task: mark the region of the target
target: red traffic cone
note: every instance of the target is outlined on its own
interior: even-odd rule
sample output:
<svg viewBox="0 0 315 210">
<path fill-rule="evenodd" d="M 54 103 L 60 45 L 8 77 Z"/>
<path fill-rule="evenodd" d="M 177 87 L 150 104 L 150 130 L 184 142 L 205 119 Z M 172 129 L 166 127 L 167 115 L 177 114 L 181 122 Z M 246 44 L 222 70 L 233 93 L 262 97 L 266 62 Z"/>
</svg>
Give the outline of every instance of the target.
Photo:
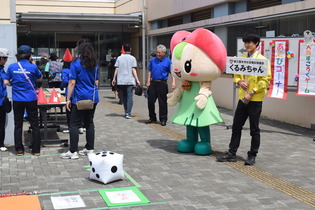
<svg viewBox="0 0 315 210">
<path fill-rule="evenodd" d="M 60 100 L 55 89 L 56 88 L 53 88 L 49 101 L 49 103 L 60 103 Z"/>
<path fill-rule="evenodd" d="M 43 91 L 42 86 L 39 91 L 38 96 L 37 104 L 47 104 L 47 100 Z"/>
<path fill-rule="evenodd" d="M 67 62 L 71 62 L 72 60 L 73 59 L 71 54 L 68 48 L 67 48 L 63 57 L 63 61 Z"/>
<path fill-rule="evenodd" d="M 122 44 L 121 53 L 121 54 L 125 54 L 124 46 Z"/>
</svg>

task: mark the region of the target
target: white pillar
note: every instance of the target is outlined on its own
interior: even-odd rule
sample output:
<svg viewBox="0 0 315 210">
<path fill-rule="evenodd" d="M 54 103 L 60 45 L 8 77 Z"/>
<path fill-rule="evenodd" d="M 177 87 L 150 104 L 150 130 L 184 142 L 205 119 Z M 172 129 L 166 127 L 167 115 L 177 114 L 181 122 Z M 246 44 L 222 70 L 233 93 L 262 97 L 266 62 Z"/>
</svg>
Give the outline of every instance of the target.
<svg viewBox="0 0 315 210">
<path fill-rule="evenodd" d="M 12 63 L 16 62 L 15 53 L 16 55 L 17 47 L 17 42 L 16 21 L 16 17 L 15 0 L 11 0 L 9 1 L 5 1 L 5 4 L 3 1 L 2 8 L 3 6 L 2 11 L 7 11 L 1 14 L 1 19 L 4 21 L 1 21 L 0 26 L 0 47 L 3 48 L 7 48 L 11 57 L 9 57 L 5 65 L 5 70 L 6 72 L 8 66 Z M 14 126 L 13 111 L 11 111 L 11 112 L 7 114 L 6 127 L 5 144 L 14 144 Z M 11 87 L 7 87 L 9 99 L 10 98 L 11 100 L 12 96 L 12 92 Z"/>
</svg>

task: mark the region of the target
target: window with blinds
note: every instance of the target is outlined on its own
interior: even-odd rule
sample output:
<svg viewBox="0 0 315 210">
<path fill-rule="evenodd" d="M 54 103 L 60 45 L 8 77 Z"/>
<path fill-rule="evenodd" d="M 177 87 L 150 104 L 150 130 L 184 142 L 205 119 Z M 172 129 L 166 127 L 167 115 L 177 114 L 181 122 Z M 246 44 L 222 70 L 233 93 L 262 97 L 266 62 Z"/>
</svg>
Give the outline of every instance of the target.
<svg viewBox="0 0 315 210">
<path fill-rule="evenodd" d="M 179 16 L 177 17 L 169 18 L 168 20 L 168 24 L 169 28 L 171 26 L 179 25 L 183 24 L 183 16 Z"/>
<path fill-rule="evenodd" d="M 248 9 L 249 11 L 263 8 L 274 6 L 281 5 L 282 0 L 248 0 Z"/>
<path fill-rule="evenodd" d="M 191 20 L 192 22 L 208 19 L 209 19 L 213 16 L 211 15 L 212 13 L 212 9 L 210 8 L 205 10 L 195 12 L 191 14 Z"/>
</svg>

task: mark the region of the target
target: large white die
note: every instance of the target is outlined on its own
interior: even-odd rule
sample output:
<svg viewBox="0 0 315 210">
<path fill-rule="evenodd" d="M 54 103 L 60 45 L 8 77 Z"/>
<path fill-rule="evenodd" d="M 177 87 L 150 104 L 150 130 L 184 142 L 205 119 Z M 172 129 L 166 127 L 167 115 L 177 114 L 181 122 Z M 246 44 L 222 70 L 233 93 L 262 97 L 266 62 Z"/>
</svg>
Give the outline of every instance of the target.
<svg viewBox="0 0 315 210">
<path fill-rule="evenodd" d="M 90 171 L 90 179 L 96 180 L 102 182 L 106 184 L 113 181 L 119 180 L 124 178 L 123 163 L 123 155 L 109 151 L 101 151 L 103 152 L 93 153 L 88 156 L 90 163 L 91 170 Z"/>
</svg>

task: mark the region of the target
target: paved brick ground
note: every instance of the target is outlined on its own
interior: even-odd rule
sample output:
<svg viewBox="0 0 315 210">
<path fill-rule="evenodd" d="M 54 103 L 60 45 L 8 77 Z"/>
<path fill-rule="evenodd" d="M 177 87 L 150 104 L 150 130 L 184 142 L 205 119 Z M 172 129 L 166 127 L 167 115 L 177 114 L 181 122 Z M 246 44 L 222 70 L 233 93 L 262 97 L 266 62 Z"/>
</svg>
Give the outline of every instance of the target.
<svg viewBox="0 0 315 210">
<path fill-rule="evenodd" d="M 102 151 L 110 150 L 124 155 L 124 169 L 134 181 L 128 178 L 105 185 L 89 180 L 89 172 L 85 166 L 89 165 L 87 157 L 81 157 L 77 160 L 65 160 L 60 158 L 59 154 L 68 149 L 59 145 L 48 145 L 42 148 L 42 157 L 31 156 L 27 149 L 25 157 L 16 157 L 13 145 L 9 146 L 9 152 L 0 152 L 0 193 L 8 192 L 37 191 L 41 193 L 39 197 L 42 206 L 45 210 L 53 209 L 50 196 L 80 195 L 86 204 L 86 209 L 109 209 L 96 190 L 103 189 L 125 187 L 137 185 L 143 194 L 151 201 L 151 205 L 128 207 L 122 209 L 197 209 L 314 209 L 315 204 L 315 143 L 312 139 L 315 131 L 266 119 L 261 119 L 262 141 L 260 150 L 254 170 L 250 170 L 252 177 L 237 166 L 215 162 L 215 155 L 226 150 L 228 145 L 231 132 L 226 126 L 231 124 L 233 115 L 231 110 L 220 109 L 226 124 L 211 126 L 212 144 L 215 154 L 208 156 L 199 156 L 192 154 L 184 154 L 176 152 L 177 139 L 173 138 L 171 134 L 175 132 L 179 137 L 185 135 L 185 127 L 168 122 L 166 128 L 159 125 L 145 125 L 144 121 L 148 115 L 145 97 L 134 96 L 133 119 L 124 119 L 123 114 L 123 107 L 117 104 L 117 100 L 112 98 L 113 94 L 108 88 L 100 91 L 101 101 L 98 105 L 95 117 L 96 132 L 95 151 Z M 277 187 L 271 186 L 265 181 L 261 181 L 260 176 L 266 176 L 266 174 L 276 178 L 273 184 L 282 186 L 281 179 L 298 188 L 297 194 L 290 195 L 284 190 L 278 190 L 283 186 Z M 244 129 L 241 145 L 238 153 L 240 162 L 246 156 L 250 139 L 248 125 Z M 67 134 L 50 129 L 49 136 L 67 137 Z M 85 134 L 80 136 L 79 146 L 83 149 L 85 142 Z M 24 136 L 26 142 L 29 142 L 30 134 L 25 131 Z M 170 116 L 174 112 L 174 108 L 169 108 Z M 305 190 L 308 194 L 301 194 L 301 190 Z M 308 202 L 314 205 L 306 204 L 304 197 Z M 282 188 L 291 188 L 289 185 Z M 299 195 L 303 198 L 298 200 Z"/>
</svg>

